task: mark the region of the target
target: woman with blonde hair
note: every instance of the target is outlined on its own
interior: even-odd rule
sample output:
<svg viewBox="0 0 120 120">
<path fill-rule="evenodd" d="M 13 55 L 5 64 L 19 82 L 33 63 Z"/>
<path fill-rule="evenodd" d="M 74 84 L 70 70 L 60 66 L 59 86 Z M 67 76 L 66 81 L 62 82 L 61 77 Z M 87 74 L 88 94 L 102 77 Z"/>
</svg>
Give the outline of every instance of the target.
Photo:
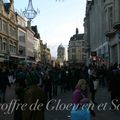
<svg viewBox="0 0 120 120">
<path fill-rule="evenodd" d="M 88 104 L 90 102 L 89 97 L 89 91 L 86 80 L 84 79 L 80 79 L 77 84 L 73 93 L 73 104 L 74 104 L 73 108 L 71 112 L 71 120 L 84 120 L 82 119 L 86 120 L 90 120 L 90 114 L 89 109 L 85 108 L 87 107 L 82 107 L 85 105 L 83 104 Z"/>
</svg>

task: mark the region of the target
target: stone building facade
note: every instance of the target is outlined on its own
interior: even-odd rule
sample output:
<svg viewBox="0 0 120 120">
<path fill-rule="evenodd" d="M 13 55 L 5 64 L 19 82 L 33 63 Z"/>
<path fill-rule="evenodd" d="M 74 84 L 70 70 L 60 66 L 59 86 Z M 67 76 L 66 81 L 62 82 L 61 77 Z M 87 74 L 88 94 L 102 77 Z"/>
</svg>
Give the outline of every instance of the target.
<svg viewBox="0 0 120 120">
<path fill-rule="evenodd" d="M 41 63 L 44 64 L 51 64 L 51 55 L 50 50 L 47 46 L 47 44 L 43 44 L 42 42 L 41 47 Z"/>
<path fill-rule="evenodd" d="M 47 45 L 44 50 L 44 47 L 41 46 L 45 46 L 44 45 L 37 30 L 37 26 L 29 26 L 32 24 L 27 24 L 27 20 L 17 11 L 14 8 L 14 0 L 10 0 L 9 2 L 5 3 L 4 4 L 3 0 L 0 0 L 0 66 L 7 66 L 5 65 L 12 66 L 13 64 L 17 64 L 20 60 L 27 62 L 25 63 L 33 62 L 42 61 L 42 51 L 46 51 L 45 54 L 45 58 L 50 59 L 50 51 L 47 47 Z M 48 54 L 49 52 L 49 56 Z M 42 49 L 43 47 L 43 50 Z M 44 62 L 44 59 L 43 60 Z"/>
<path fill-rule="evenodd" d="M 64 48 L 62 44 L 61 43 L 58 47 L 57 52 L 57 59 L 60 65 L 62 66 L 64 64 L 65 58 L 65 46 Z"/>
<path fill-rule="evenodd" d="M 120 64 L 120 0 L 110 0 L 112 1 L 106 0 L 105 3 L 106 14 L 107 18 L 106 18 L 108 22 L 107 23 L 107 30 L 106 35 L 109 43 L 110 49 L 110 62 L 112 63 L 116 63 Z"/>
<path fill-rule="evenodd" d="M 16 23 L 17 25 L 16 17 L 16 13 L 14 12 L 14 8 L 13 1 L 11 0 L 11 2 L 9 3 L 4 3 L 2 2 L 4 1 L 0 0 L 0 62 L 1 62 L 0 64 L 3 64 L 4 60 L 6 62 L 8 61 L 13 62 L 13 61 L 15 62 L 18 52 L 18 43 L 17 32 L 17 28 Z"/>
<path fill-rule="evenodd" d="M 85 36 L 85 40 L 87 41 L 88 45 L 88 59 L 90 58 L 90 54 L 91 52 L 95 52 L 97 53 L 97 57 L 99 61 L 103 61 L 100 63 L 106 63 L 107 65 L 113 64 L 117 62 L 119 65 L 120 61 L 120 55 L 119 48 L 120 50 L 119 44 L 119 40 L 118 33 L 119 35 L 120 11 L 120 1 L 118 0 L 90 0 L 92 1 L 87 1 L 86 8 L 86 15 L 84 20 Z"/>
<path fill-rule="evenodd" d="M 69 64 L 74 64 L 72 65 L 77 64 L 81 64 L 85 63 L 86 59 L 86 53 L 85 52 L 86 46 L 84 38 L 84 34 L 80 34 L 79 35 L 78 30 L 76 27 L 76 32 L 70 39 L 68 47 L 68 60 Z"/>
<path fill-rule="evenodd" d="M 16 12 L 17 23 L 18 31 L 18 58 L 21 60 L 25 60 L 26 58 L 26 22 L 25 18 L 18 13 Z"/>
<path fill-rule="evenodd" d="M 41 61 L 41 47 L 42 41 L 41 43 L 40 33 L 39 35 L 38 31 L 36 24 L 35 26 L 31 26 L 32 31 L 34 31 L 34 53 L 35 61 L 37 62 Z"/>
</svg>

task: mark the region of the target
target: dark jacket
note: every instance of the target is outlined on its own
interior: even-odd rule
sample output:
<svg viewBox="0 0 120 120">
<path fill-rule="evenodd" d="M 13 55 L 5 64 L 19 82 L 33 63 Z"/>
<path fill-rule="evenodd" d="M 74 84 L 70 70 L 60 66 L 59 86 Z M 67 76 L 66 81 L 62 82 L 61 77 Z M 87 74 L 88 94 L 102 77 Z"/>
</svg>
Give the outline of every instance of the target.
<svg viewBox="0 0 120 120">
<path fill-rule="evenodd" d="M 0 88 L 1 90 L 5 90 L 7 86 L 8 85 L 9 85 L 8 75 L 7 71 L 3 72 L 0 72 Z"/>
<path fill-rule="evenodd" d="M 45 103 L 46 99 L 45 101 L 45 95 L 41 88 L 39 88 L 39 87 L 35 85 L 33 85 L 29 86 L 27 89 L 26 87 L 24 98 L 24 103 L 27 103 L 27 107 L 26 108 L 24 112 L 23 110 L 23 120 L 44 120 L 44 115 Z M 44 104 L 44 106 L 40 108 L 42 109 L 40 110 L 30 110 L 30 106 L 35 103 L 36 103 L 37 99 L 38 100 L 38 104 L 36 105 L 42 104 L 40 103 Z"/>
</svg>

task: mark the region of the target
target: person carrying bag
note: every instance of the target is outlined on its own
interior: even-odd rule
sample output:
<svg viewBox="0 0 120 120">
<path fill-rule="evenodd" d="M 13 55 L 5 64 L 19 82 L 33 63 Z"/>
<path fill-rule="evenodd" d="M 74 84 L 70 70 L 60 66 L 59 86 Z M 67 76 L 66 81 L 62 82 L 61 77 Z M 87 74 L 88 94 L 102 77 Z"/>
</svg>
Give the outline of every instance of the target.
<svg viewBox="0 0 120 120">
<path fill-rule="evenodd" d="M 89 90 L 87 88 L 87 84 L 86 80 L 82 79 L 80 79 L 77 84 L 75 88 L 75 91 L 73 93 L 73 105 L 74 103 L 73 107 L 71 111 L 71 120 L 90 120 L 90 112 L 88 108 L 87 109 L 87 105 L 86 107 L 85 104 L 89 104 L 90 101 L 88 96 Z"/>
</svg>

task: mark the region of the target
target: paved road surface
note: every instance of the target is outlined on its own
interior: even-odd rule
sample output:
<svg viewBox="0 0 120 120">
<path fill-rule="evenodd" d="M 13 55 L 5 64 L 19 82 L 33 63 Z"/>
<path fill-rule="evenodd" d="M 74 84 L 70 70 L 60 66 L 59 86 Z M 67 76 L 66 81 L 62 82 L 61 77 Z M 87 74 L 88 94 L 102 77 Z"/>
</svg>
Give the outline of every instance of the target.
<svg viewBox="0 0 120 120">
<path fill-rule="evenodd" d="M 57 103 L 60 103 L 59 106 L 61 105 L 61 109 L 63 109 L 63 108 L 66 103 L 67 106 L 70 102 L 71 104 L 72 96 L 72 92 L 68 92 L 61 94 L 60 92 L 57 98 L 55 98 L 53 99 L 57 101 L 49 105 L 49 110 L 46 110 L 45 113 L 45 120 L 68 120 L 69 118 L 68 116 L 70 115 L 70 111 L 68 110 L 59 110 L 57 109 L 59 108 L 55 108 L 58 110 L 54 110 L 49 111 L 53 106 L 57 107 Z M 110 96 L 108 91 L 106 90 L 108 89 L 103 88 L 99 88 L 96 94 L 96 100 L 98 104 L 98 105 L 95 106 L 96 109 L 100 103 L 106 103 L 106 102 L 108 103 L 107 110 L 105 111 L 101 110 L 103 111 L 95 110 L 96 114 L 96 116 L 95 120 L 120 120 L 120 111 L 116 111 L 116 112 L 111 111 L 108 109 L 110 106 Z M 12 88 L 8 88 L 7 91 L 6 98 L 6 102 L 8 103 L 12 100 L 10 99 L 14 99 L 14 87 L 10 87 Z M 0 120 L 13 120 L 13 114 L 7 115 L 5 115 L 0 109 Z"/>
<path fill-rule="evenodd" d="M 94 109 L 96 114 L 96 116 L 95 120 L 120 120 L 120 111 L 114 111 L 114 112 L 109 110 L 110 106 L 111 108 L 110 101 L 110 94 L 106 88 L 99 88 L 97 92 L 96 93 L 96 102 L 99 104 L 95 105 Z M 68 120 L 67 116 L 69 116 L 70 112 L 70 111 L 65 110 L 63 111 L 49 111 L 51 112 L 46 111 L 46 120 Z M 56 99 L 61 99 L 63 103 L 69 103 L 71 102 L 71 98 L 72 94 L 71 92 L 68 92 L 64 94 L 57 96 L 60 97 Z M 105 102 L 107 104 L 105 112 L 104 110 L 99 110 L 99 106 L 102 102 L 105 106 Z"/>
</svg>

